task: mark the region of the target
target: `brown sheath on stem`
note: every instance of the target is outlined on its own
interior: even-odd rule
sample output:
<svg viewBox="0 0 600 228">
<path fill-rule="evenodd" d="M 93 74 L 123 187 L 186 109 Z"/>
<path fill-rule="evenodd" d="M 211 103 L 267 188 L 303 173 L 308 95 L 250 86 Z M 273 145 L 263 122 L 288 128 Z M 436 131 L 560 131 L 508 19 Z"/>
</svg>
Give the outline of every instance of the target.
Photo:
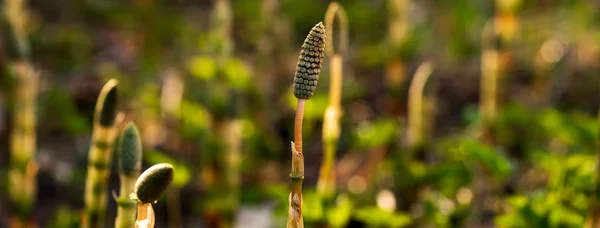
<svg viewBox="0 0 600 228">
<path fill-rule="evenodd" d="M 296 228 L 303 227 L 302 210 L 302 185 L 304 177 L 304 159 L 302 151 L 302 125 L 305 103 L 306 99 L 298 99 L 294 129 L 294 141 L 291 146 L 292 154 L 292 161 L 290 177 L 292 182 L 291 187 L 291 192 L 289 196 L 289 211 L 287 224 L 287 228 Z"/>
</svg>

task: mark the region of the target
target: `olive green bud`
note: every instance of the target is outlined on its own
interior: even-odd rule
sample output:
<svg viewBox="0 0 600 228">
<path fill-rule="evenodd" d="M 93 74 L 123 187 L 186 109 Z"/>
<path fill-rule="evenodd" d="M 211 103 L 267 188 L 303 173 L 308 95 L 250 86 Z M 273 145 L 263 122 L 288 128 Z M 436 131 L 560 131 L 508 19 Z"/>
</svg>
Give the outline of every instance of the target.
<svg viewBox="0 0 600 228">
<path fill-rule="evenodd" d="M 125 175 L 130 176 L 137 176 L 141 169 L 142 147 L 139 131 L 138 130 L 134 123 L 128 123 L 121 134 L 121 138 L 119 143 L 118 152 L 118 158 L 119 172 Z"/>
<path fill-rule="evenodd" d="M 164 192 L 173 179 L 173 165 L 166 163 L 161 163 L 153 166 L 144 171 L 137 180 L 135 184 L 133 198 L 144 204 L 156 202 Z"/>
<path fill-rule="evenodd" d="M 115 122 L 116 117 L 117 113 L 118 99 L 118 94 L 117 85 L 118 83 L 116 79 L 112 79 L 106 83 L 102 89 L 98 98 L 96 106 L 96 117 L 99 124 L 105 127 L 112 126 Z"/>
<path fill-rule="evenodd" d="M 325 42 L 325 28 L 321 21 L 313 27 L 304 41 L 301 50 L 297 65 L 293 86 L 294 95 L 299 99 L 310 99 L 314 93 L 317 86 L 322 64 L 324 58 Z"/>
</svg>

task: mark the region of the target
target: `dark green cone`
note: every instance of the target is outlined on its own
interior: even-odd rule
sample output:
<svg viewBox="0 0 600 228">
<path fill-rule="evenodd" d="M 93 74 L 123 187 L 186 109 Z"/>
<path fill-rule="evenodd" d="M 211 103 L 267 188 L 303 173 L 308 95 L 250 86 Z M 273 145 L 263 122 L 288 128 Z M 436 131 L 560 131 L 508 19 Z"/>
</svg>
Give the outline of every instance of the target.
<svg viewBox="0 0 600 228">
<path fill-rule="evenodd" d="M 101 110 L 96 110 L 100 112 L 99 114 L 99 122 L 101 126 L 107 127 L 112 126 L 115 122 L 116 117 L 117 113 L 118 99 L 118 93 L 116 80 L 112 80 L 105 84 L 105 85 L 101 92 L 100 96 L 104 96 L 104 98 L 98 100 L 98 102 L 102 102 L 101 106 Z"/>
<path fill-rule="evenodd" d="M 129 123 L 122 132 L 121 137 L 119 144 L 118 151 L 118 159 L 119 171 L 123 174 L 129 176 L 135 175 L 139 174 L 141 167 L 142 148 L 141 141 L 138 129 L 133 123 Z"/>
<path fill-rule="evenodd" d="M 160 163 L 162 164 L 157 164 L 149 168 L 142 173 L 138 179 L 135 185 L 134 192 L 138 200 L 143 204 L 156 202 L 164 192 L 173 179 L 173 165 L 165 163 Z"/>
<path fill-rule="evenodd" d="M 298 60 L 294 81 L 293 88 L 294 95 L 299 99 L 310 99 L 316 90 L 323 60 L 324 59 L 325 39 L 325 28 L 321 21 L 313 27 L 304 41 Z"/>
</svg>

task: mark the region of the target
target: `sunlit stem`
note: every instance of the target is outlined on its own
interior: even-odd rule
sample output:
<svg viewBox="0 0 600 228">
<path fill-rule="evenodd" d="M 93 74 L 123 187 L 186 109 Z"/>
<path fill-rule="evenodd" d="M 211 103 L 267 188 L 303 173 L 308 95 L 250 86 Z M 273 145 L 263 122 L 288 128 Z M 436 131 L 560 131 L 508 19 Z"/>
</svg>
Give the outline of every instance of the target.
<svg viewBox="0 0 600 228">
<path fill-rule="evenodd" d="M 292 164 L 290 176 L 291 182 L 291 193 L 289 197 L 289 210 L 287 224 L 287 228 L 303 228 L 302 207 L 302 185 L 304 177 L 304 159 L 302 151 L 302 124 L 304 112 L 305 99 L 299 99 L 297 106 L 294 129 L 294 141 L 291 146 L 292 154 Z"/>
<path fill-rule="evenodd" d="M 151 204 L 150 203 L 144 204 L 140 202 L 138 203 L 137 218 L 135 227 L 138 228 L 153 228 L 155 223 L 155 217 L 153 209 Z"/>
</svg>

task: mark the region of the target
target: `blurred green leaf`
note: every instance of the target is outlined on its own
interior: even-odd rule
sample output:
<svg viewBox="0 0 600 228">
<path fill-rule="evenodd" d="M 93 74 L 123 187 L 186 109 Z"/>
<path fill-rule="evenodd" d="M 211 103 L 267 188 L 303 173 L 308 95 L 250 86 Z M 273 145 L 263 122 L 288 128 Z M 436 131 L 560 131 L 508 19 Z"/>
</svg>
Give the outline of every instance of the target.
<svg viewBox="0 0 600 228">
<path fill-rule="evenodd" d="M 397 133 L 398 123 L 392 119 L 379 119 L 373 122 L 364 122 L 359 125 L 356 130 L 357 146 L 364 148 L 375 148 L 387 143 L 394 139 Z"/>
<path fill-rule="evenodd" d="M 367 207 L 363 208 L 359 208 L 355 210 L 354 215 L 356 218 L 362 221 L 371 226 L 388 227 L 405 227 L 411 224 L 412 220 L 410 215 L 385 211 L 377 207 Z"/>
<path fill-rule="evenodd" d="M 153 164 L 164 163 L 168 163 L 173 165 L 174 176 L 172 184 L 176 187 L 181 188 L 188 184 L 191 179 L 191 173 L 190 168 L 186 165 L 182 163 L 177 161 L 173 158 L 169 156 L 165 153 L 158 150 L 150 150 L 143 153 L 143 158 L 149 163 Z"/>
<path fill-rule="evenodd" d="M 227 61 L 224 70 L 225 75 L 230 85 L 235 89 L 242 90 L 247 87 L 250 80 L 250 73 L 248 68 L 242 60 L 233 58 Z"/>
<path fill-rule="evenodd" d="M 552 209 L 550 215 L 550 223 L 552 227 L 582 227 L 584 222 L 584 217 L 580 215 L 576 212 L 562 206 L 557 206 Z"/>
<path fill-rule="evenodd" d="M 342 194 L 343 195 L 339 195 L 334 206 L 327 210 L 326 214 L 328 223 L 334 228 L 345 227 L 349 220 L 353 210 L 353 203 L 346 195 Z"/>
<path fill-rule="evenodd" d="M 211 116 L 208 110 L 203 107 L 199 104 L 193 103 L 187 100 L 183 100 L 181 104 L 181 110 L 178 115 L 182 122 L 181 129 L 183 135 L 188 137 L 197 136 L 206 131 L 210 128 L 211 124 Z"/>
<path fill-rule="evenodd" d="M 217 66 L 215 62 L 212 58 L 205 56 L 195 56 L 191 58 L 190 58 L 187 63 L 187 68 L 192 75 L 200 79 L 206 80 L 211 79 L 215 77 L 217 72 Z"/>
<path fill-rule="evenodd" d="M 304 191 L 303 189 L 302 200 L 303 198 L 302 210 L 304 218 L 307 221 L 317 221 L 322 219 L 324 215 L 324 211 L 321 198 L 319 196 L 314 190 L 309 190 L 305 189 Z"/>
</svg>

